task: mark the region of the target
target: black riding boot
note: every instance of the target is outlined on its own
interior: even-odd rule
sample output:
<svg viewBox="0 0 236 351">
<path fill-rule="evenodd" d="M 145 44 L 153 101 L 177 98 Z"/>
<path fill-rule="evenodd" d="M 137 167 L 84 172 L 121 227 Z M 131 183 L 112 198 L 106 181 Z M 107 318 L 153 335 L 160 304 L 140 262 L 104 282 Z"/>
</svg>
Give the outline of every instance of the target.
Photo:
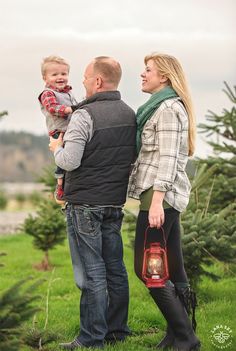
<svg viewBox="0 0 236 351">
<path fill-rule="evenodd" d="M 158 349 L 163 349 L 163 350 L 171 347 L 174 341 L 174 334 L 172 330 L 168 324 L 166 331 L 166 335 L 164 337 L 157 346 Z"/>
<path fill-rule="evenodd" d="M 190 286 L 181 287 L 180 284 L 182 283 L 176 283 L 175 286 L 176 292 L 179 297 L 179 298 L 186 310 L 190 318 L 191 316 L 192 320 L 192 326 L 194 331 L 196 331 L 197 323 L 196 324 L 195 314 L 195 310 L 197 306 L 197 301 L 196 294 L 195 292 L 191 290 Z"/>
<path fill-rule="evenodd" d="M 175 283 L 175 288 L 178 295 L 180 299 L 188 314 L 189 318 L 191 317 L 192 319 L 192 326 L 194 331 L 196 331 L 196 327 L 197 325 L 195 317 L 195 310 L 197 305 L 197 301 L 195 292 L 191 290 L 189 284 L 185 283 Z M 172 330 L 169 325 L 167 327 L 166 334 L 159 344 L 157 346 L 158 349 L 165 349 L 172 346 L 172 345 L 174 341 L 174 334 Z"/>
<path fill-rule="evenodd" d="M 189 351 L 198 350 L 200 347 L 200 342 L 196 336 L 194 332 L 190 321 L 187 313 L 177 294 L 176 293 L 175 288 L 171 282 L 167 282 L 166 286 L 163 288 L 150 288 L 150 293 L 166 320 L 169 326 L 174 334 L 174 339 L 172 345 L 168 345 L 177 351 Z"/>
</svg>

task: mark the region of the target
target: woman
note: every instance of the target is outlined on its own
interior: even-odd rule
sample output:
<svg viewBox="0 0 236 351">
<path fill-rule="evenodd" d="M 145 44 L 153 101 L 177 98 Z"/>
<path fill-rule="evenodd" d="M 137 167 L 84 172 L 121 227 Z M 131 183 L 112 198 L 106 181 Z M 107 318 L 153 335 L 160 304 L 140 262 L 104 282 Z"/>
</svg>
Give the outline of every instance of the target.
<svg viewBox="0 0 236 351">
<path fill-rule="evenodd" d="M 145 71 L 141 74 L 142 80 L 142 91 L 151 94 L 150 99 L 137 110 L 137 146 L 138 156 L 131 174 L 129 189 L 129 196 L 140 200 L 140 211 L 138 216 L 135 243 L 135 271 L 138 277 L 143 281 L 142 274 L 142 268 L 144 245 L 144 234 L 147 227 L 152 227 L 148 232 L 148 238 L 150 242 L 163 240 L 159 228 L 163 227 L 167 246 L 167 251 L 170 280 L 161 288 L 149 288 L 150 294 L 161 311 L 167 322 L 167 333 L 163 340 L 158 344 L 157 348 L 162 349 L 171 347 L 175 350 L 187 351 L 200 349 L 200 343 L 194 332 L 196 324 L 194 316 L 195 302 L 195 295 L 190 289 L 184 266 L 180 237 L 180 214 L 187 206 L 190 193 L 190 183 L 186 174 L 185 169 L 189 156 L 193 155 L 195 138 L 195 122 L 193 109 L 190 96 L 182 68 L 176 58 L 168 55 L 155 53 L 145 57 Z M 188 314 L 192 313 L 193 323 L 191 324 Z"/>
</svg>

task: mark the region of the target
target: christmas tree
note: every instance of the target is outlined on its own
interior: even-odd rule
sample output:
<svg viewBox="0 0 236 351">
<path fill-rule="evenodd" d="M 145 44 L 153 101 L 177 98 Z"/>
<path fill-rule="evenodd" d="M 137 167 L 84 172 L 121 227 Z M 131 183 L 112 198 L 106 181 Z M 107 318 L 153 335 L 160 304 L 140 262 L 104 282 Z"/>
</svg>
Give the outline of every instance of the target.
<svg viewBox="0 0 236 351">
<path fill-rule="evenodd" d="M 26 282 L 32 278 L 30 278 L 19 281 L 10 288 L 5 291 L 0 297 L 0 350 L 5 351 L 15 351 L 19 350 L 21 345 L 23 342 L 22 333 L 22 329 L 23 323 L 35 314 L 40 308 L 34 306 L 34 302 L 41 297 L 33 294 L 35 290 L 42 281 L 43 280 L 38 280 L 29 286 L 25 286 Z"/>
<path fill-rule="evenodd" d="M 36 267 L 39 269 L 47 270 L 51 268 L 49 260 L 49 251 L 59 244 L 63 243 L 66 237 L 66 226 L 65 219 L 63 215 L 60 210 L 60 207 L 51 199 L 43 199 L 39 205 L 36 217 L 34 217 L 31 215 L 26 219 L 22 228 L 26 234 L 32 235 L 33 239 L 33 243 L 36 248 L 44 252 L 44 257 L 41 263 Z"/>
</svg>

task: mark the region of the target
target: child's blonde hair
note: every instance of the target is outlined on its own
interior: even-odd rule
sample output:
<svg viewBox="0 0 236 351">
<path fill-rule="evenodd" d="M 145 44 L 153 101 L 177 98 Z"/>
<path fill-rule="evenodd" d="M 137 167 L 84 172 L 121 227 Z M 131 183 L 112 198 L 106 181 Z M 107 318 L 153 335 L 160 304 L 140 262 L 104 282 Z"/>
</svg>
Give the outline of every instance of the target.
<svg viewBox="0 0 236 351">
<path fill-rule="evenodd" d="M 52 55 L 43 59 L 42 63 L 41 64 L 41 71 L 43 77 L 46 73 L 47 67 L 50 63 L 56 63 L 66 65 L 68 67 L 68 71 L 69 73 L 70 66 L 66 60 L 59 56 Z"/>
</svg>

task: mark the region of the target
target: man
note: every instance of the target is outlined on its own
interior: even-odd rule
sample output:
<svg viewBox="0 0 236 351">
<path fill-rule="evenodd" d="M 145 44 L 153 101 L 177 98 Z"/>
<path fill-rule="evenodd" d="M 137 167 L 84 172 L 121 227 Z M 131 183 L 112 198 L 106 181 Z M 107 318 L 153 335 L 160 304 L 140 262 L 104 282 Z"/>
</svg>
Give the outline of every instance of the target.
<svg viewBox="0 0 236 351">
<path fill-rule="evenodd" d="M 83 82 L 86 92 L 86 99 L 80 103 L 73 114 L 67 130 L 64 136 L 64 149 L 62 145 L 62 137 L 56 140 L 50 139 L 50 148 L 54 153 L 56 164 L 66 170 L 64 189 L 66 205 L 68 236 L 75 279 L 77 286 L 81 289 L 80 312 L 80 333 L 72 342 L 59 345 L 64 349 L 75 350 L 84 347 L 94 347 L 102 348 L 105 342 L 123 341 L 130 331 L 127 325 L 129 294 L 127 274 L 123 259 L 123 246 L 120 232 L 123 215 L 122 207 L 126 200 L 126 194 L 130 168 L 135 156 L 135 145 L 136 125 L 134 111 L 121 100 L 120 94 L 117 89 L 121 76 L 120 64 L 110 57 L 97 57 L 86 68 Z"/>
</svg>

